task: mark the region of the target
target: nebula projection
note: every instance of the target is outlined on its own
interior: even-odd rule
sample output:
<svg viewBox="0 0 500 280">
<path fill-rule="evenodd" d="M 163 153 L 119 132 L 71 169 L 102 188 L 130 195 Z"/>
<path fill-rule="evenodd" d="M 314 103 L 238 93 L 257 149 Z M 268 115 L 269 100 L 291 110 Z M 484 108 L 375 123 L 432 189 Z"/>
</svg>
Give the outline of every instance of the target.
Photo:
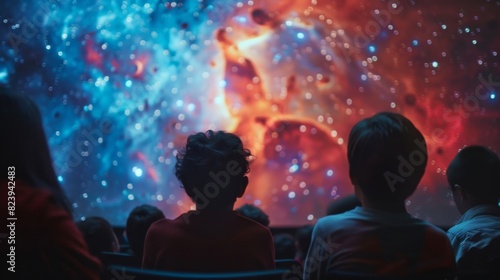
<svg viewBox="0 0 500 280">
<path fill-rule="evenodd" d="M 187 0 L 183 1 L 2 1 L 1 9 L 0 83 L 7 84 L 18 92 L 32 97 L 41 108 L 58 178 L 71 200 L 77 220 L 92 215 L 103 216 L 116 225 L 123 225 L 130 210 L 140 204 L 152 204 L 162 209 L 170 219 L 194 207 L 173 174 L 176 151 L 193 132 L 211 129 L 237 133 L 255 156 L 251 169 L 249 188 L 237 204 L 253 203 L 269 214 L 272 226 L 311 224 L 325 214 L 328 203 L 354 192 L 348 174 L 346 151 L 348 134 L 354 123 L 379 111 L 399 112 L 410 118 L 425 135 L 429 150 L 428 167 L 417 191 L 407 202 L 407 208 L 413 215 L 441 225 L 451 225 L 458 216 L 451 199 L 445 176 L 447 164 L 463 145 L 482 144 L 500 152 L 500 36 L 500 2 L 491 0 L 459 1 L 354 0 L 264 1 Z"/>
</svg>

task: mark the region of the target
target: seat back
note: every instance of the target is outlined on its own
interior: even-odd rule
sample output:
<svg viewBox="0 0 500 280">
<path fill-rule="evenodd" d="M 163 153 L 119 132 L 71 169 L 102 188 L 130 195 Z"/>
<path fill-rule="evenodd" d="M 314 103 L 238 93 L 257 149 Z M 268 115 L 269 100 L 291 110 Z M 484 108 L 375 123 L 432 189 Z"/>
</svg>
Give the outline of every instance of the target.
<svg viewBox="0 0 500 280">
<path fill-rule="evenodd" d="M 376 275 L 371 274 L 351 272 L 341 271 L 336 271 L 328 274 L 324 279 L 327 280 L 388 280 L 399 280 L 403 279 L 408 280 L 454 280 L 456 276 L 447 276 L 443 273 L 439 272 L 426 273 L 421 275 L 405 276 Z"/>
<path fill-rule="evenodd" d="M 302 267 L 302 265 L 297 261 L 293 259 L 276 259 L 275 261 L 275 265 L 276 269 L 292 269 L 295 267 L 293 266 Z"/>
<path fill-rule="evenodd" d="M 283 276 L 287 271 L 279 269 L 275 270 L 248 272 L 209 273 L 174 272 L 142 269 L 133 267 L 119 266 L 109 266 L 106 271 L 108 275 L 106 279 L 122 279 L 145 280 L 185 280 L 204 279 L 208 280 L 223 279 L 259 280 L 281 280 Z"/>
<path fill-rule="evenodd" d="M 98 256 L 98 257 L 101 261 L 102 262 L 104 267 L 110 266 L 111 265 L 115 265 L 133 267 L 141 267 L 141 262 L 143 261 L 136 256 L 129 254 L 121 253 L 105 252 L 101 252 Z"/>
</svg>

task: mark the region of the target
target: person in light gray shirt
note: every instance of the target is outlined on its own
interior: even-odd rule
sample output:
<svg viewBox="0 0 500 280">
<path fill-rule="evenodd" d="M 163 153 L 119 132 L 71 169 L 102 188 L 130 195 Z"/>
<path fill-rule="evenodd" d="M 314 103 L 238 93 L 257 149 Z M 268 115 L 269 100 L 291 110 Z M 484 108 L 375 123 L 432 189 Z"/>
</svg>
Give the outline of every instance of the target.
<svg viewBox="0 0 500 280">
<path fill-rule="evenodd" d="M 484 273 L 493 273 L 500 270 L 500 209 L 499 205 L 500 193 L 500 161 L 498 156 L 488 148 L 481 146 L 468 146 L 460 151 L 452 161 L 447 170 L 447 177 L 457 209 L 462 215 L 458 222 L 448 230 L 448 236 L 454 250 L 459 274 Z"/>
</svg>

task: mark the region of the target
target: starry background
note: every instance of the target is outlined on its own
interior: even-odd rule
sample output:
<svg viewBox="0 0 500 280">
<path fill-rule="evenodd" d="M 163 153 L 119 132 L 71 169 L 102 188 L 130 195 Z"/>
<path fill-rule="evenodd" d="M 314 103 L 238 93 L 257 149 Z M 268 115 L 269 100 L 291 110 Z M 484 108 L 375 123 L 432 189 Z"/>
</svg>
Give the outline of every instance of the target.
<svg viewBox="0 0 500 280">
<path fill-rule="evenodd" d="M 51 0 L 47 1 L 2 1 L 0 5 L 0 83 L 9 85 L 18 92 L 32 97 L 40 107 L 59 180 L 72 201 L 76 220 L 93 215 L 103 216 L 115 225 L 123 225 L 130 210 L 139 204 L 152 204 L 162 209 L 169 219 L 194 207 L 173 174 L 176 151 L 190 134 L 208 129 L 225 130 L 239 134 L 255 156 L 246 195 L 236 204 L 253 203 L 269 213 L 272 226 L 312 224 L 325 213 L 328 203 L 353 192 L 347 173 L 346 142 L 350 128 L 358 121 L 379 111 L 397 111 L 411 119 L 427 138 L 430 156 L 426 173 L 417 191 L 407 202 L 409 213 L 440 225 L 451 225 L 458 216 L 446 185 L 445 174 L 447 165 L 459 149 L 468 144 L 483 144 L 500 152 L 500 69 L 500 2 L 490 0 L 464 1 L 394 1 L 327 1 L 323 0 L 301 1 L 104 1 Z"/>
</svg>

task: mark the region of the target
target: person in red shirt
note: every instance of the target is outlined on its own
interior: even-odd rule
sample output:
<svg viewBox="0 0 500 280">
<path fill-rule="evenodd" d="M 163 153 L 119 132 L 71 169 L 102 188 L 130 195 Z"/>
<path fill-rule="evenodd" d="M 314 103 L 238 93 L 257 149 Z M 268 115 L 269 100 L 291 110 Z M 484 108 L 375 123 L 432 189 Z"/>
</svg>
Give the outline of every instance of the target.
<svg viewBox="0 0 500 280">
<path fill-rule="evenodd" d="M 215 132 L 210 130 L 205 133 L 197 133 L 188 137 L 186 146 L 178 152 L 175 174 L 182 184 L 187 194 L 196 205 L 196 210 L 189 211 L 172 220 L 164 219 L 154 223 L 146 235 L 142 268 L 189 272 L 226 272 L 268 270 L 275 268 L 273 239 L 269 229 L 233 211 L 235 201 L 244 194 L 248 181 L 249 164 L 252 156 L 249 150 L 244 149 L 241 141 L 236 135 L 221 131 Z"/>
<path fill-rule="evenodd" d="M 0 229 L 0 245 L 4 267 L 2 275 L 6 275 L 10 279 L 100 279 L 101 265 L 97 258 L 91 256 L 83 238 L 72 219 L 71 209 L 68 201 L 56 178 L 39 111 L 35 103 L 25 96 L 11 93 L 6 88 L 0 88 L 0 128 L 3 134 L 0 147 L 0 184 L 0 219 L 8 224 Z"/>
</svg>

